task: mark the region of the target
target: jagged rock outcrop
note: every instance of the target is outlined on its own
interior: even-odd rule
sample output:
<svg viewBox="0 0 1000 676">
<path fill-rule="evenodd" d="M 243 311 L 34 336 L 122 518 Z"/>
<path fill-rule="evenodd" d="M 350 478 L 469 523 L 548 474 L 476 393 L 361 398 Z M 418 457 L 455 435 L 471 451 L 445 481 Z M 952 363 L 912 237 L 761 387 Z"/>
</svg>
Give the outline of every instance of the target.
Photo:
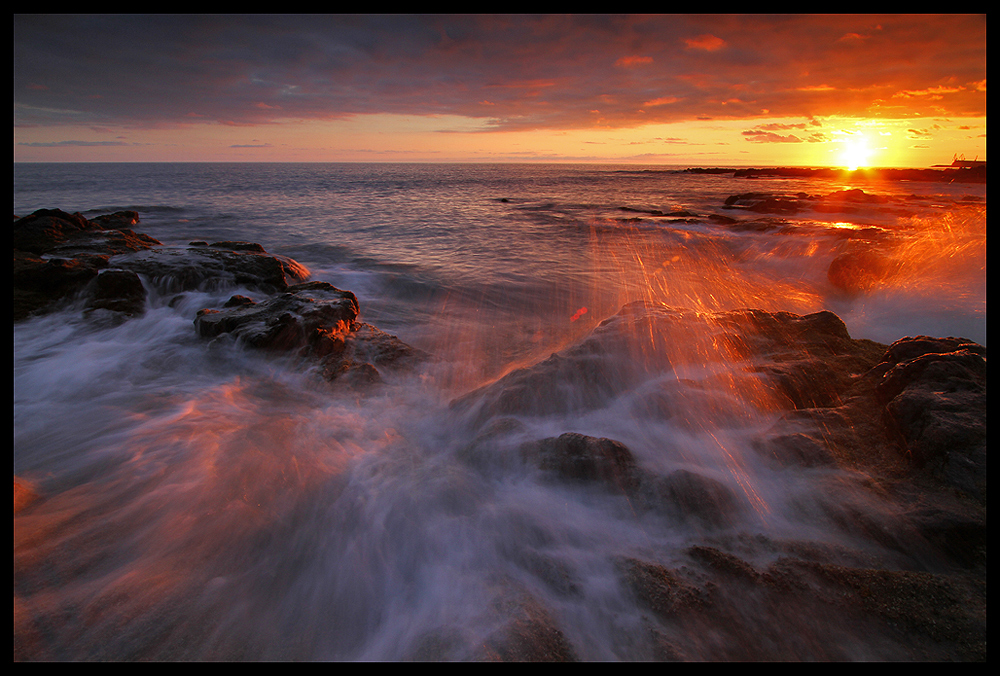
<svg viewBox="0 0 1000 676">
<path fill-rule="evenodd" d="M 752 406 L 799 408 L 832 404 L 852 377 L 874 366 L 885 347 L 869 341 L 851 339 L 842 321 L 830 311 L 803 316 L 783 312 L 771 313 L 756 310 L 704 313 L 640 302 L 629 304 L 594 330 L 585 340 L 529 368 L 516 370 L 486 388 L 459 398 L 453 404 L 457 409 L 474 411 L 478 425 L 494 417 L 522 413 L 541 415 L 594 409 L 650 379 L 653 375 L 692 365 L 707 366 L 716 373 L 701 382 L 699 405 L 718 408 L 720 416 L 733 412 L 726 400 L 741 390 L 739 407 Z M 737 369 L 728 367 L 732 363 L 743 364 Z M 663 414 L 672 415 L 668 407 Z"/>
<path fill-rule="evenodd" d="M 883 407 L 883 417 L 890 432 L 914 465 L 942 478 L 964 492 L 986 499 L 986 348 L 964 338 L 934 338 L 918 336 L 901 340 L 891 345 L 877 369 L 885 372 L 876 388 L 876 396 Z"/>
<path fill-rule="evenodd" d="M 85 313 L 105 312 L 117 322 L 144 313 L 148 294 L 146 283 L 165 293 L 181 293 L 194 290 L 245 287 L 269 296 L 257 301 L 237 293 L 221 309 L 203 308 L 193 320 L 199 335 L 211 339 L 226 334 L 253 348 L 298 354 L 311 360 L 326 379 L 370 384 L 381 380 L 380 368 L 404 365 L 421 354 L 397 338 L 359 320 L 358 298 L 325 282 L 309 281 L 309 270 L 292 259 L 268 253 L 259 243 L 234 240 L 215 242 L 194 242 L 182 247 L 167 247 L 147 235 L 136 233 L 130 228 L 140 222 L 137 211 L 123 211 L 88 219 L 56 209 L 41 210 L 14 221 L 14 321 L 57 308 L 60 301 L 82 300 Z"/>
<path fill-rule="evenodd" d="M 125 211 L 98 216 L 91 220 L 56 209 L 44 209 L 14 221 L 14 321 L 24 319 L 33 314 L 49 311 L 59 302 L 83 296 L 89 297 L 91 306 L 134 314 L 141 311 L 138 288 L 131 284 L 120 304 L 113 299 L 112 279 L 123 280 L 122 271 L 142 277 L 166 290 L 177 292 L 196 289 L 205 285 L 242 285 L 268 292 L 284 289 L 291 283 L 305 282 L 310 272 L 293 260 L 267 253 L 258 243 L 223 242 L 185 247 L 165 247 L 156 239 L 131 230 L 140 221 L 137 212 Z M 100 273 L 112 270 L 119 272 L 94 284 Z"/>
<path fill-rule="evenodd" d="M 598 482 L 623 493 L 631 493 L 640 482 L 634 457 L 627 447 L 617 441 L 605 438 L 597 438 L 577 433 L 565 433 L 555 438 L 548 438 L 523 444 L 520 450 L 522 458 L 529 463 L 564 480 L 584 482 Z"/>
<path fill-rule="evenodd" d="M 209 339 L 228 334 L 251 348 L 298 354 L 315 362 L 327 380 L 344 379 L 356 382 L 373 383 L 381 380 L 379 368 L 398 366 L 416 359 L 418 352 L 398 339 L 368 324 L 356 321 L 359 313 L 358 300 L 352 292 L 338 289 L 329 283 L 313 281 L 287 287 L 283 292 L 259 302 L 238 295 L 231 298 L 222 309 L 201 309 L 194 321 L 198 334 Z"/>
<path fill-rule="evenodd" d="M 490 471 L 517 466 L 513 459 L 544 471 L 552 480 L 602 487 L 611 494 L 625 495 L 636 512 L 652 511 L 699 532 L 721 532 L 738 525 L 750 506 L 744 491 L 691 467 L 660 474 L 643 465 L 628 446 L 618 440 L 570 432 L 533 440 L 529 421 L 550 415 L 585 414 L 607 405 L 636 411 L 642 421 L 665 420 L 693 433 L 728 425 L 751 409 L 784 411 L 775 424 L 755 438 L 750 448 L 772 467 L 847 471 L 808 499 L 831 523 L 853 537 L 868 538 L 911 561 L 943 560 L 964 567 L 985 566 L 986 407 L 985 348 L 963 338 L 904 338 L 890 346 L 851 338 L 843 322 L 830 311 L 807 315 L 751 310 L 705 314 L 636 302 L 603 323 L 585 340 L 547 359 L 455 400 L 451 406 L 479 435 L 460 455 L 473 465 Z M 679 369 L 688 372 L 695 366 L 702 379 L 663 377 Z"/>
<path fill-rule="evenodd" d="M 138 214 L 133 211 L 118 212 L 88 220 L 78 213 L 70 214 L 58 209 L 42 209 L 22 218 L 15 218 L 13 226 L 13 270 L 14 274 L 13 313 L 15 322 L 36 313 L 45 311 L 58 302 L 81 293 L 101 272 L 109 267 L 111 257 L 152 248 L 161 245 L 158 241 L 146 235 L 136 233 L 129 227 L 138 223 Z"/>
</svg>

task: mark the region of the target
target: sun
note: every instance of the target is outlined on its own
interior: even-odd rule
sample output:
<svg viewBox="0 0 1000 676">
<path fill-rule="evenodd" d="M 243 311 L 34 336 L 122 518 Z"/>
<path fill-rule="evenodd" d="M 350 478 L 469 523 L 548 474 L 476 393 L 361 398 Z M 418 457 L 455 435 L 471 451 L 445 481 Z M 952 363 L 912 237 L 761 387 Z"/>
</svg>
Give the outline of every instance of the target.
<svg viewBox="0 0 1000 676">
<path fill-rule="evenodd" d="M 845 147 L 841 153 L 840 157 L 842 164 L 846 166 L 849 170 L 853 171 L 859 168 L 868 166 L 869 160 L 873 153 L 873 149 L 869 146 L 866 138 L 862 136 L 847 141 Z"/>
</svg>

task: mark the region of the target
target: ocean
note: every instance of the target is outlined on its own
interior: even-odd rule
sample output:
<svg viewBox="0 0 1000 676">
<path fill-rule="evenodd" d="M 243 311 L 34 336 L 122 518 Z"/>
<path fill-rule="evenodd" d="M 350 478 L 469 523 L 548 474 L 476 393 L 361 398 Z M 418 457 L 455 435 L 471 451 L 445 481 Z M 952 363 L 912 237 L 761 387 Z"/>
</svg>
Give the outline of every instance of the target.
<svg viewBox="0 0 1000 676">
<path fill-rule="evenodd" d="M 93 325 L 75 306 L 14 324 L 14 472 L 46 498 L 15 527 L 15 629 L 22 658 L 64 660 L 335 660 L 482 659 L 482 647 L 519 612 L 557 627 L 577 658 L 588 660 L 650 659 L 639 636 L 649 616 L 621 584 L 611 563 L 619 555 L 672 564 L 705 532 L 668 519 L 637 516 L 620 498 L 550 481 L 504 463 L 469 464 L 465 452 L 483 431 L 470 428 L 451 402 L 579 343 L 627 304 L 639 300 L 702 312 L 750 308 L 806 314 L 829 309 L 844 321 L 851 336 L 888 344 L 907 335 L 961 336 L 986 345 L 986 193 L 984 184 L 779 177 L 744 178 L 655 166 L 455 164 L 92 164 L 14 164 L 14 213 L 20 217 L 45 207 L 93 216 L 128 209 L 141 215 L 136 229 L 171 247 L 194 241 L 246 240 L 305 265 L 312 278 L 356 293 L 362 319 L 432 356 L 423 367 L 386 377 L 386 385 L 370 395 L 331 386 L 290 360 L 198 337 L 192 322 L 199 308 L 220 307 L 234 293 L 263 297 L 253 289 L 211 288 L 179 295 L 150 284 L 146 314 L 117 325 Z M 738 477 L 719 458 L 719 445 L 740 450 L 778 415 L 763 413 L 720 425 L 681 428 L 612 397 L 586 410 L 520 416 L 523 437 L 540 438 L 573 432 L 624 442 L 643 466 L 665 473 L 678 468 L 701 471 L 737 491 L 752 490 L 768 506 L 730 530 L 743 537 L 792 538 L 878 552 L 878 545 L 837 530 L 803 503 L 815 487 L 810 472 L 774 472 L 747 461 Z M 882 250 L 896 262 L 892 273 L 849 293 L 827 273 L 838 256 L 862 249 Z M 797 207 L 763 214 L 726 200 L 746 192 L 793 196 Z M 698 660 L 714 657 L 701 630 L 675 628 L 669 639 Z M 834 203 L 813 198 L 841 193 L 851 198 Z"/>
</svg>

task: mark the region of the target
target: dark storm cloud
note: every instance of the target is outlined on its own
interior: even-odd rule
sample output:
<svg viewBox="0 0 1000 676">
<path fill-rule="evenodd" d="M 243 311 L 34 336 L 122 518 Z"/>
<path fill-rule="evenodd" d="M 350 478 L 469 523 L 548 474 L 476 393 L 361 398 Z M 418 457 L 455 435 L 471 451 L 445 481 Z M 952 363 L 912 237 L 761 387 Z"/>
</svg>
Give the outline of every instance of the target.
<svg viewBox="0 0 1000 676">
<path fill-rule="evenodd" d="M 558 128 L 632 125 L 650 122 L 713 118 L 889 114 L 985 115 L 985 16 L 921 16 L 581 16 L 105 15 L 17 15 L 14 22 L 14 95 L 16 124 L 81 124 L 161 126 L 197 122 L 259 124 L 291 119 L 335 118 L 366 113 L 449 114 L 480 118 L 492 128 Z"/>
</svg>

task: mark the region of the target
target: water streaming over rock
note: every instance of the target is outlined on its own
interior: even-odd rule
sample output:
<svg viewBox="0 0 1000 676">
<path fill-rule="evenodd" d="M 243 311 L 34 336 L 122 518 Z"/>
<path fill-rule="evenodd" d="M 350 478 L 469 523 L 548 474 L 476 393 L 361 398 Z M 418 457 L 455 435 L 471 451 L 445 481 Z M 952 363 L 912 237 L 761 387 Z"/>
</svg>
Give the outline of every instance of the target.
<svg viewBox="0 0 1000 676">
<path fill-rule="evenodd" d="M 78 165 L 15 165 L 15 214 L 54 206 L 86 217 L 134 208 L 140 231 L 181 252 L 193 241 L 251 241 L 304 267 L 306 277 L 355 293 L 362 320 L 396 337 L 423 355 L 404 369 L 383 368 L 370 387 L 347 386 L 294 354 L 257 349 L 227 334 L 200 336 L 193 321 L 203 308 L 221 308 L 235 295 L 262 303 L 274 294 L 232 279 L 184 286 L 142 274 L 146 309 L 123 322 L 77 298 L 14 325 L 14 471 L 28 505 L 15 514 L 15 659 L 63 660 L 909 659 L 955 655 L 945 646 L 922 656 L 883 599 L 928 596 L 944 609 L 980 595 L 966 577 L 939 577 L 955 564 L 935 537 L 945 513 L 974 536 L 986 527 L 941 493 L 901 488 L 902 456 L 888 457 L 870 432 L 865 373 L 880 362 L 887 343 L 907 335 L 962 336 L 985 346 L 985 185 L 888 181 L 850 184 L 830 179 L 754 179 L 753 192 L 788 196 L 779 214 L 726 198 L 748 192 L 746 181 L 726 175 L 600 166 L 407 165 Z M 961 639 L 938 632 L 933 645 L 951 646 Z"/>
</svg>

